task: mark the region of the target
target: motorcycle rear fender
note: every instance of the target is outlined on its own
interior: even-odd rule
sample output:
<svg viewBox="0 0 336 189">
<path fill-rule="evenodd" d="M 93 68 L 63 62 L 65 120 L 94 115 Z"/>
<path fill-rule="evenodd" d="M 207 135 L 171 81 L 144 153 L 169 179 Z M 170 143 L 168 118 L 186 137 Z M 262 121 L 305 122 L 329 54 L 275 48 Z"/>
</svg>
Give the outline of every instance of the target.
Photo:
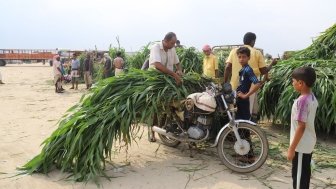
<svg viewBox="0 0 336 189">
<path fill-rule="evenodd" d="M 217 135 L 216 138 L 216 139 L 213 145 L 210 146 L 212 147 L 216 147 L 218 145 L 218 141 L 221 134 L 228 126 L 229 128 L 229 123 L 225 124 L 227 125 L 224 125 Z M 250 124 L 256 126 L 257 124 L 249 120 L 245 120 L 239 119 L 240 120 L 235 120 L 236 125 L 237 124 L 241 123 L 245 123 Z"/>
</svg>

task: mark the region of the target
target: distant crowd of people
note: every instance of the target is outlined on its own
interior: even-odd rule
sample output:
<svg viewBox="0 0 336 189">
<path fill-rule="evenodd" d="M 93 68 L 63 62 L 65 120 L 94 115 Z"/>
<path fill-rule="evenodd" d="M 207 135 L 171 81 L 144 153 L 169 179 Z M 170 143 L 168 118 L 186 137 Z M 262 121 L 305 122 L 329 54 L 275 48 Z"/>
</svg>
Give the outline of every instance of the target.
<svg viewBox="0 0 336 189">
<path fill-rule="evenodd" d="M 72 59 L 69 63 L 62 62 L 59 55 L 56 55 L 53 59 L 53 69 L 54 77 L 55 93 L 63 93 L 65 89 L 63 87 L 63 82 L 71 82 L 72 86 L 70 89 L 78 90 L 78 86 L 80 77 L 82 72 L 82 74 L 86 87 L 86 89 L 90 89 L 93 83 L 93 59 L 90 53 L 87 53 L 83 63 L 82 69 L 81 71 L 81 67 L 80 62 L 76 53 L 72 54 Z M 110 77 L 114 74 L 116 77 L 124 72 L 124 61 L 121 56 L 121 52 L 116 52 L 116 57 L 113 61 L 108 53 L 104 53 L 103 64 L 104 62 L 103 71 L 102 75 L 104 79 Z"/>
</svg>

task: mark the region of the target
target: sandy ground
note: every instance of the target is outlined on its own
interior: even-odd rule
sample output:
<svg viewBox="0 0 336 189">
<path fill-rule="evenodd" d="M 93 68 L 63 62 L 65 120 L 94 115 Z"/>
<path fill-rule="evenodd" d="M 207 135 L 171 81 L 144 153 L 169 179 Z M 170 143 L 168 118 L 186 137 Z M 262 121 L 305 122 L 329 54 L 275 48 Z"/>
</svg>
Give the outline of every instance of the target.
<svg viewBox="0 0 336 189">
<path fill-rule="evenodd" d="M 15 188 L 37 189 L 80 188 L 97 188 L 96 184 L 90 182 L 86 184 L 63 180 L 67 175 L 58 171 L 51 172 L 48 176 L 39 174 L 12 177 L 17 173 L 16 168 L 22 165 L 40 152 L 41 148 L 40 144 L 57 127 L 56 123 L 68 108 L 75 104 L 86 91 L 84 85 L 80 85 L 78 91 L 71 90 L 69 85 L 65 86 L 66 92 L 62 94 L 56 94 L 51 84 L 52 74 L 52 68 L 46 65 L 38 64 L 25 64 L 21 65 L 9 65 L 0 68 L 5 84 L 0 86 L 0 188 L 10 189 Z M 117 155 L 112 159 L 113 163 L 107 167 L 107 174 L 113 177 L 110 181 L 101 178 L 100 187 L 105 188 L 141 188 L 148 189 L 173 188 L 177 189 L 190 188 L 223 188 L 227 189 L 254 188 L 277 188 L 282 189 L 291 188 L 290 170 L 288 166 L 283 169 L 275 169 L 265 164 L 257 171 L 247 174 L 240 174 L 234 173 L 221 164 L 214 148 L 196 154 L 194 158 L 189 158 L 189 152 L 183 144 L 177 149 L 166 147 L 158 143 L 148 143 L 146 133 L 137 144 L 133 144 L 128 150 L 127 161 L 125 161 L 126 153 L 122 151 L 115 154 Z M 335 188 L 336 170 L 326 169 L 315 173 L 311 183 L 311 188 Z"/>
</svg>

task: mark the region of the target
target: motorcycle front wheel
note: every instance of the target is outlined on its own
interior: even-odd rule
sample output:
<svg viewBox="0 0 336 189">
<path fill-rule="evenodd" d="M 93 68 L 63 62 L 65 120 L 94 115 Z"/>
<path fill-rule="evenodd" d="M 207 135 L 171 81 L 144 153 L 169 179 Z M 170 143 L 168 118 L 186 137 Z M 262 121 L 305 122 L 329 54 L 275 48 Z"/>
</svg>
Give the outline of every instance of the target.
<svg viewBox="0 0 336 189">
<path fill-rule="evenodd" d="M 246 123 L 239 123 L 238 128 L 238 132 L 241 139 L 241 143 L 238 142 L 235 136 L 234 132 L 232 128 L 226 128 L 221 134 L 218 141 L 217 150 L 222 163 L 230 169 L 236 172 L 243 173 L 253 172 L 262 166 L 267 159 L 269 147 L 267 138 L 263 131 L 257 126 Z"/>
</svg>

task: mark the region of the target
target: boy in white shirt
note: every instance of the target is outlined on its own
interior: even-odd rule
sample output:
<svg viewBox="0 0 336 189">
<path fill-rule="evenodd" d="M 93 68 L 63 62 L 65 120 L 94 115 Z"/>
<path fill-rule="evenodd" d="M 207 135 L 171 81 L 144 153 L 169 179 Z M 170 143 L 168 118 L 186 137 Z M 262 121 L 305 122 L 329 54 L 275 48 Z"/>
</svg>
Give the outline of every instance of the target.
<svg viewBox="0 0 336 189">
<path fill-rule="evenodd" d="M 310 178 L 311 174 L 310 165 L 312 154 L 316 141 L 316 136 L 315 132 L 314 123 L 318 102 L 311 89 L 316 79 L 316 74 L 314 69 L 310 67 L 301 67 L 294 70 L 292 74 L 292 83 L 295 90 L 301 94 L 294 102 L 291 113 L 291 122 L 290 141 L 290 145 L 288 150 L 287 159 L 292 161 L 292 169 L 293 189 L 309 189 Z"/>
</svg>

